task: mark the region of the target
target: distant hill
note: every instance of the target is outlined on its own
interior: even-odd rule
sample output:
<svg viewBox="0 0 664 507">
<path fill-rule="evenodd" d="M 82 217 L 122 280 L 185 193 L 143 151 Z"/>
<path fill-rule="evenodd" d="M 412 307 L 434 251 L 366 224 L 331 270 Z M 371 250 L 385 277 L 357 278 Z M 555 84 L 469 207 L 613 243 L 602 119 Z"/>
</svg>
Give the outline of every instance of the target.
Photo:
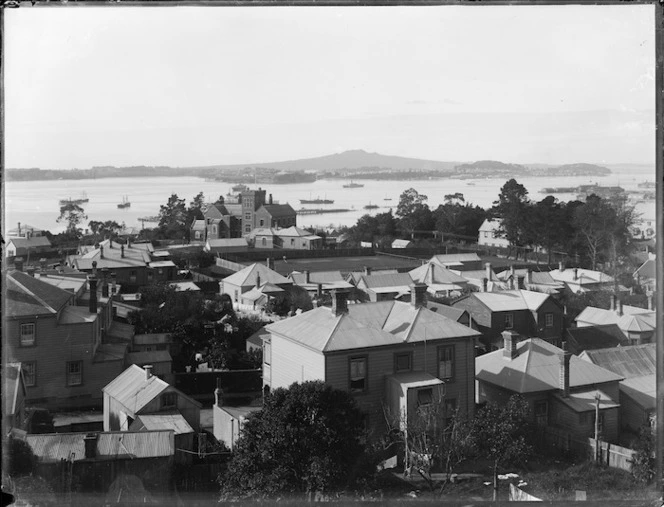
<svg viewBox="0 0 664 507">
<path fill-rule="evenodd" d="M 586 163 L 577 163 L 575 164 L 569 164 L 547 168 L 546 170 L 551 176 L 562 175 L 568 175 L 572 174 L 581 175 L 591 175 L 602 176 L 611 174 L 611 170 L 605 167 Z"/>
<path fill-rule="evenodd" d="M 454 169 L 456 173 L 465 174 L 480 174 L 484 175 L 506 173 L 515 176 L 527 174 L 529 171 L 527 167 L 517 164 L 511 164 L 490 160 L 483 160 L 475 162 L 457 165 Z"/>
<path fill-rule="evenodd" d="M 199 169 L 228 170 L 232 171 L 249 167 L 257 167 L 281 170 L 324 172 L 329 171 L 345 171 L 376 169 L 407 170 L 437 171 L 450 172 L 458 162 L 447 162 L 387 155 L 372 153 L 359 149 L 318 157 L 278 162 L 237 164 L 231 165 L 219 165 L 196 168 Z"/>
</svg>

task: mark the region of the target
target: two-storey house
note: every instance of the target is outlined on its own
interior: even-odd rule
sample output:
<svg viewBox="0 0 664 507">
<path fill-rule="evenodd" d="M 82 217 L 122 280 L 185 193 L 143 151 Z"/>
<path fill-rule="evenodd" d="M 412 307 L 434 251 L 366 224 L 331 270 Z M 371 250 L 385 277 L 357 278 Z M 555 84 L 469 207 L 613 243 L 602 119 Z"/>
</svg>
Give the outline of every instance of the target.
<svg viewBox="0 0 664 507">
<path fill-rule="evenodd" d="M 460 295 L 463 291 L 468 290 L 469 281 L 461 276 L 452 271 L 447 267 L 432 261 L 410 271 L 409 274 L 414 282 L 426 284 L 427 290 L 432 296 L 439 297 L 449 297 L 453 295 Z"/>
<path fill-rule="evenodd" d="M 101 407 L 101 388 L 122 370 L 127 343 L 105 343 L 104 339 L 112 321 L 112 298 L 101 296 L 97 288 L 97 277 L 91 276 L 89 280 L 88 306 L 76 306 L 76 294 L 19 271 L 12 271 L 5 274 L 7 294 L 3 311 L 3 353 L 9 362 L 21 362 L 26 388 L 26 399 L 29 404 L 43 406 L 51 409 L 65 407 Z"/>
<path fill-rule="evenodd" d="M 292 286 L 292 281 L 273 270 L 262 264 L 254 263 L 227 277 L 220 282 L 220 294 L 227 294 L 232 298 L 233 302 L 236 307 L 246 306 L 255 307 L 258 300 L 264 298 L 266 304 L 269 293 L 274 297 L 279 297 L 287 287 Z"/>
<path fill-rule="evenodd" d="M 409 399 L 419 399 L 420 403 L 428 403 L 441 396 L 449 413 L 457 409 L 466 418 L 474 414 L 474 343 L 480 333 L 425 308 L 425 285 L 412 286 L 410 302 L 389 301 L 348 305 L 346 292 L 334 291 L 332 308 L 321 307 L 266 326 L 269 336 L 263 339 L 263 374 L 264 390 L 290 386 L 294 382 L 321 380 L 334 387 L 351 392 L 366 415 L 368 427 L 380 431 L 385 429 L 384 408 L 399 405 L 398 399 L 411 390 Z"/>
<path fill-rule="evenodd" d="M 454 302 L 451 306 L 467 310 L 477 327 L 483 334 L 482 342 L 488 350 L 493 350 L 502 346 L 502 340 L 501 333 L 506 330 L 514 331 L 524 336 L 541 338 L 554 344 L 560 344 L 563 336 L 563 310 L 558 302 L 548 294 L 518 289 L 495 292 L 475 292 Z"/>
<path fill-rule="evenodd" d="M 612 294 L 609 309 L 600 308 L 588 306 L 575 318 L 576 327 L 593 327 L 610 324 L 615 324 L 625 336 L 629 344 L 634 345 L 649 343 L 654 339 L 656 313 L 653 307 L 652 295 L 650 299 L 650 308 L 646 309 L 622 304 L 621 300 Z"/>
</svg>

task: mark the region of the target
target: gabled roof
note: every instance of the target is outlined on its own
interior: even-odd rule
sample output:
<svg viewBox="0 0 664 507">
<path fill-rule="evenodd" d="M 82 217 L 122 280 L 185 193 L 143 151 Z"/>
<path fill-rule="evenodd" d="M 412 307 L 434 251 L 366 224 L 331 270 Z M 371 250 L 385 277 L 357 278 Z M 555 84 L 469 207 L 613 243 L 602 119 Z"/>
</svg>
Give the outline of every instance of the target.
<svg viewBox="0 0 664 507">
<path fill-rule="evenodd" d="M 194 430 L 180 413 L 176 411 L 174 412 L 163 412 L 156 414 L 148 414 L 138 415 L 130 427 L 130 431 L 147 431 L 172 430 L 175 435 L 194 433 Z"/>
<path fill-rule="evenodd" d="M 254 263 L 231 275 L 223 280 L 223 282 L 238 286 L 255 285 L 256 283 L 256 275 L 259 275 L 261 284 L 267 282 L 275 284 L 291 284 L 292 281 L 284 277 L 275 271 L 268 268 L 264 264 Z"/>
<path fill-rule="evenodd" d="M 390 287 L 408 287 L 414 282 L 409 273 L 396 273 L 394 274 L 382 274 L 362 275 L 361 279 L 368 289 L 372 289 Z"/>
<path fill-rule="evenodd" d="M 468 280 L 439 264 L 433 262 L 429 262 L 408 272 L 414 282 L 425 283 L 428 285 L 438 284 L 449 285 L 447 284 L 463 286 L 467 284 Z"/>
<path fill-rule="evenodd" d="M 468 315 L 468 313 L 465 309 L 453 307 L 443 304 L 432 302 L 427 302 L 427 308 L 432 311 L 439 314 L 458 322 L 464 315 L 464 314 Z"/>
<path fill-rule="evenodd" d="M 567 333 L 571 340 L 575 344 L 574 349 L 578 351 L 599 349 L 611 347 L 615 347 L 627 342 L 626 336 L 616 324 L 609 324 L 597 326 L 587 326 L 567 329 Z"/>
<path fill-rule="evenodd" d="M 264 204 L 258 211 L 262 209 L 268 212 L 273 218 L 277 218 L 294 216 L 296 213 L 294 209 L 288 204 Z"/>
<path fill-rule="evenodd" d="M 43 230 L 37 227 L 26 224 L 21 224 L 20 231 L 21 237 L 25 235 L 26 231 L 37 232 L 43 232 Z M 19 227 L 14 227 L 16 228 L 11 229 L 7 232 L 7 236 L 10 237 L 19 236 Z"/>
<path fill-rule="evenodd" d="M 87 284 L 85 274 L 83 277 L 79 276 L 72 276 L 51 274 L 45 275 L 43 272 L 39 278 L 39 280 L 43 282 L 62 289 L 67 290 L 76 294 L 84 288 Z"/>
<path fill-rule="evenodd" d="M 607 394 L 600 390 L 594 389 L 580 391 L 571 393 L 566 397 L 561 396 L 558 392 L 554 396 L 561 402 L 576 412 L 580 413 L 584 412 L 595 411 L 597 404 L 597 398 L 599 398 L 599 409 L 602 410 L 613 408 L 618 408 L 620 404 L 611 399 Z"/>
<path fill-rule="evenodd" d="M 51 285 L 20 271 L 13 270 L 7 273 L 6 277 L 7 295 L 3 312 L 5 316 L 12 317 L 35 315 L 55 315 L 72 300 L 73 294 L 67 291 Z"/>
<path fill-rule="evenodd" d="M 631 398 L 643 408 L 647 410 L 654 410 L 656 407 L 657 394 L 656 383 L 656 375 L 652 374 L 632 378 L 628 378 L 620 383 L 620 392 L 625 395 Z"/>
<path fill-rule="evenodd" d="M 206 207 L 205 211 L 203 213 L 205 218 L 220 218 L 223 216 L 230 214 L 225 205 L 216 203 L 218 204 L 212 204 Z"/>
<path fill-rule="evenodd" d="M 598 271 L 579 268 L 566 268 L 562 270 L 558 269 L 550 271 L 550 274 L 555 280 L 567 283 L 582 285 L 599 284 L 597 283 L 606 284 L 613 283 L 614 281 L 613 277 Z M 576 280 L 575 277 L 575 270 L 576 272 Z"/>
<path fill-rule="evenodd" d="M 310 232 L 295 226 L 290 227 L 281 229 L 275 229 L 274 232 L 277 236 L 284 237 L 305 237 L 313 239 L 320 237 Z"/>
<path fill-rule="evenodd" d="M 164 431 L 147 431 L 131 432 L 125 431 L 97 433 L 96 458 L 100 460 L 145 458 L 167 457 L 175 455 L 174 434 L 172 430 Z M 88 432 L 66 433 L 27 435 L 26 440 L 33 452 L 40 462 L 51 463 L 59 463 L 64 459 L 72 459 L 78 461 L 85 459 L 85 443 L 84 439 Z"/>
<path fill-rule="evenodd" d="M 341 282 L 345 281 L 340 271 L 319 271 L 309 273 L 309 283 L 312 284 L 322 283 Z M 306 284 L 306 273 L 294 271 L 289 274 L 289 278 L 297 285 L 302 285 Z"/>
<path fill-rule="evenodd" d="M 148 379 L 144 369 L 136 365 L 131 365 L 122 373 L 106 386 L 102 390 L 135 414 L 139 411 L 157 396 L 171 387 L 169 384 L 153 375 Z M 170 389 L 188 399 L 193 403 L 200 406 L 200 404 L 183 393 L 174 388 Z"/>
<path fill-rule="evenodd" d="M 580 357 L 614 372 L 615 373 L 624 377 L 629 378 L 656 374 L 656 344 L 651 344 L 615 347 L 584 351 Z"/>
<path fill-rule="evenodd" d="M 194 230 L 204 231 L 206 227 L 206 220 L 201 220 L 195 219 L 192 223 L 191 229 Z"/>
<path fill-rule="evenodd" d="M 20 237 L 11 237 L 7 239 L 7 243 L 13 243 L 16 248 L 50 247 L 51 243 L 46 236 L 31 236 L 30 238 Z"/>
<path fill-rule="evenodd" d="M 536 338 L 532 338 L 517 343 L 517 356 L 512 359 L 504 357 L 504 348 L 476 357 L 476 379 L 519 393 L 550 391 L 559 389 L 560 374 L 563 350 L 543 340 Z M 601 367 L 581 359 L 573 354 L 570 359 L 570 388 L 594 385 L 614 381 L 621 381 L 623 377 Z"/>
<path fill-rule="evenodd" d="M 321 307 L 266 326 L 266 330 L 271 333 L 280 335 L 320 352 L 328 352 L 397 344 L 421 342 L 431 340 L 479 337 L 480 333 L 443 316 L 430 311 L 425 308 L 415 308 L 411 304 L 397 301 L 386 301 L 382 302 L 348 305 L 348 312 L 337 316 L 330 308 Z"/>
<path fill-rule="evenodd" d="M 616 310 L 605 309 L 594 307 L 587 307 L 575 318 L 578 324 L 594 325 L 611 324 L 615 324 L 624 332 L 646 332 L 655 329 L 655 311 L 632 306 L 626 305 L 622 307 L 623 313 L 621 316 Z"/>
<path fill-rule="evenodd" d="M 502 220 L 498 220 L 500 219 L 495 220 L 485 219 L 485 220 L 482 224 L 479 229 L 479 231 L 498 231 L 502 225 Z"/>
<path fill-rule="evenodd" d="M 97 261 L 97 268 L 101 269 L 105 267 L 110 268 L 119 268 L 145 266 L 151 262 L 151 253 L 155 250 L 150 243 L 132 243 L 129 245 L 125 245 L 109 240 L 105 240 L 99 243 L 99 247 L 95 247 L 82 249 L 83 255 L 70 256 L 70 259 L 77 269 L 86 270 L 91 270 L 93 261 Z M 122 257 L 122 248 L 124 245 L 124 257 Z M 102 247 L 103 249 L 103 258 L 102 255 Z"/>
<path fill-rule="evenodd" d="M 400 239 L 396 239 L 392 242 L 391 247 L 394 248 L 406 248 L 411 246 L 414 244 L 409 240 Z"/>
<path fill-rule="evenodd" d="M 518 289 L 520 290 L 507 290 L 495 292 L 475 292 L 469 296 L 477 299 L 493 312 L 511 311 L 526 310 L 535 311 L 550 297 L 548 294 Z"/>
<path fill-rule="evenodd" d="M 478 262 L 482 259 L 475 253 L 462 253 L 460 254 L 445 254 L 435 255 L 431 258 L 429 262 L 434 262 L 441 265 L 447 265 L 452 264 L 457 265 L 462 264 L 466 262 Z"/>
</svg>

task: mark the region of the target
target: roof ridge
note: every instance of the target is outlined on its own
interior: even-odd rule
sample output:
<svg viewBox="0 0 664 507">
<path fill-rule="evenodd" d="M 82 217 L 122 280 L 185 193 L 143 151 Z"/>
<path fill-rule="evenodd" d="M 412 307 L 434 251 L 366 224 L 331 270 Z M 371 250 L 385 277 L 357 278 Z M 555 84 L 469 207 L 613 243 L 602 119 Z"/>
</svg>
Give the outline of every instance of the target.
<svg viewBox="0 0 664 507">
<path fill-rule="evenodd" d="M 418 319 L 423 309 L 422 307 L 418 307 L 416 310 L 415 316 L 412 320 L 405 337 L 403 342 L 409 342 L 410 338 L 411 335 L 414 329 L 416 322 Z M 426 340 L 426 327 L 425 329 L 425 342 Z"/>
<path fill-rule="evenodd" d="M 54 314 L 57 314 L 57 310 L 53 308 L 40 297 L 33 292 L 20 282 L 14 277 L 11 279 L 20 287 L 30 295 L 35 298 L 38 302 L 49 310 Z M 29 274 L 25 276 L 30 276 Z M 58 287 L 53 287 L 56 288 Z"/>
<path fill-rule="evenodd" d="M 337 320 L 335 324 L 332 328 L 327 338 L 326 338 L 324 346 L 323 346 L 321 351 L 326 352 L 332 338 L 339 326 L 345 314 L 341 314 L 341 315 L 336 316 Z"/>
</svg>

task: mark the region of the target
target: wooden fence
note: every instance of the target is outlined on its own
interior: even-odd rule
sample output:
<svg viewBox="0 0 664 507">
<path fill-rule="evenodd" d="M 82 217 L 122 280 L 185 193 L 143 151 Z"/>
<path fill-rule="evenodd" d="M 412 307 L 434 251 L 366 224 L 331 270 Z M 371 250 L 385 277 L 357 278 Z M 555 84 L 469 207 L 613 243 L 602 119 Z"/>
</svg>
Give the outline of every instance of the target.
<svg viewBox="0 0 664 507">
<path fill-rule="evenodd" d="M 563 452 L 570 452 L 584 459 L 593 460 L 596 456 L 595 452 L 596 446 L 594 438 L 578 438 L 572 435 L 568 432 L 562 429 L 551 427 L 547 427 L 544 432 L 545 441 L 547 445 Z M 610 467 L 630 471 L 632 466 L 632 461 L 636 451 L 600 440 L 600 451 L 599 462 Z"/>
</svg>

